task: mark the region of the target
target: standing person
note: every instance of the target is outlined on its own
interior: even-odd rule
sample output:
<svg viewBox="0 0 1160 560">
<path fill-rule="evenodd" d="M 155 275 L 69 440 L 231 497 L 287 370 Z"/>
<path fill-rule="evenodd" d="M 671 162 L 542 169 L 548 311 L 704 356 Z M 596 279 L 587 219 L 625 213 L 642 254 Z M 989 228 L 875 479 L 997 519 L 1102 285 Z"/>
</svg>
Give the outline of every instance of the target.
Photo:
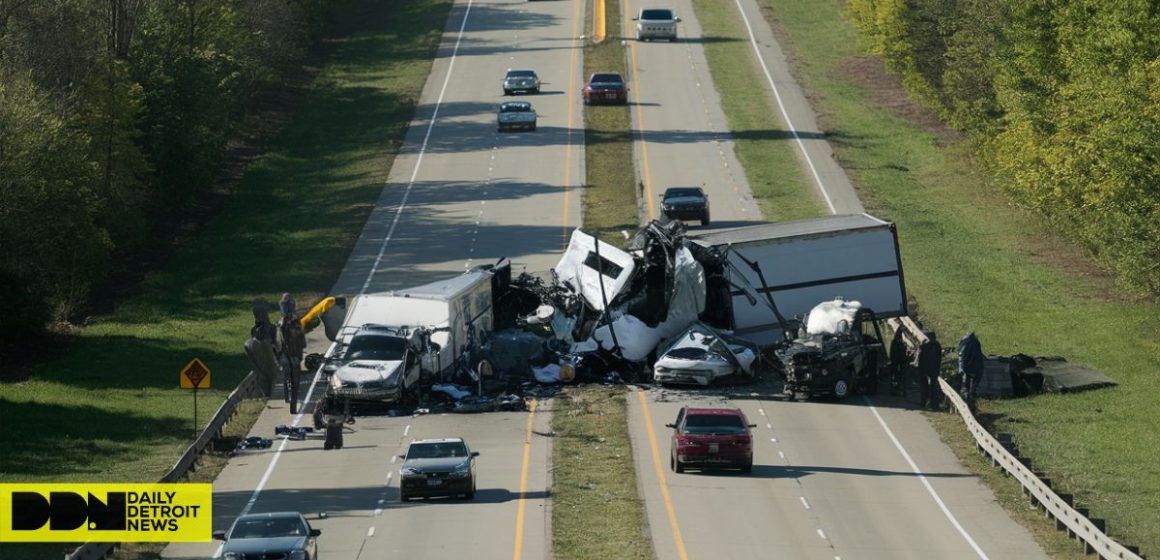
<svg viewBox="0 0 1160 560">
<path fill-rule="evenodd" d="M 903 337 L 903 328 L 895 329 L 889 348 L 890 372 L 891 376 L 890 381 L 890 389 L 892 395 L 906 397 L 906 371 L 911 359 Z"/>
<path fill-rule="evenodd" d="M 984 366 L 984 356 L 981 349 L 981 343 L 973 331 L 967 333 L 960 341 L 958 345 L 958 372 L 963 378 L 963 396 L 967 403 L 969 408 L 973 413 L 975 409 L 977 387 L 982 377 Z"/>
<path fill-rule="evenodd" d="M 933 410 L 938 406 L 941 395 L 941 391 L 938 382 L 941 365 L 941 346 L 934 332 L 924 332 L 927 339 L 920 347 L 918 351 L 918 370 L 923 390 L 923 407 Z"/>
</svg>

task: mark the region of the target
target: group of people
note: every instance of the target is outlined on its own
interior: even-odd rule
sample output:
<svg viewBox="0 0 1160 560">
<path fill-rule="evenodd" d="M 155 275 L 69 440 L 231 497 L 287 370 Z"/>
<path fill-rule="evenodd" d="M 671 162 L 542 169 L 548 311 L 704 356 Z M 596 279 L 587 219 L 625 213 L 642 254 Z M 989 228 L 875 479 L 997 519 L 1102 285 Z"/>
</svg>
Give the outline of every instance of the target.
<svg viewBox="0 0 1160 560">
<path fill-rule="evenodd" d="M 938 380 L 942 369 L 942 347 L 934 332 L 922 331 L 923 339 L 913 356 L 903 338 L 903 330 L 895 330 L 889 349 L 891 372 L 890 386 L 893 395 L 906 397 L 907 373 L 913 368 L 918 377 L 920 401 L 924 408 L 935 410 L 941 406 L 942 394 Z M 969 332 L 958 343 L 957 373 L 961 382 L 961 393 L 970 408 L 974 411 L 977 388 L 983 374 L 984 360 L 980 341 L 974 332 Z"/>
<path fill-rule="evenodd" d="M 296 307 L 296 303 L 289 293 L 284 293 L 278 304 L 281 319 L 276 323 L 271 322 L 269 315 L 271 305 L 261 300 L 255 302 L 253 308 L 255 323 L 251 330 L 251 337 L 268 344 L 273 350 L 278 367 L 283 371 L 288 386 L 285 397 L 289 403 L 291 399 L 291 391 L 296 391 L 297 379 L 300 374 L 306 344 L 305 336 Z"/>
</svg>

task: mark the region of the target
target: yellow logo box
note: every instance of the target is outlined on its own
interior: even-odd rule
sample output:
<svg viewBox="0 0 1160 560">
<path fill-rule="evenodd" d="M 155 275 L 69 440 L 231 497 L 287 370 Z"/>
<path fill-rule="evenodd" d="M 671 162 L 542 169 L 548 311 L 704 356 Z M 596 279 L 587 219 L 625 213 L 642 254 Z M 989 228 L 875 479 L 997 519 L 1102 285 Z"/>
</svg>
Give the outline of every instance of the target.
<svg viewBox="0 0 1160 560">
<path fill-rule="evenodd" d="M 91 484 L 0 484 L 0 542 L 207 542 L 212 540 L 212 485 L 207 483 Z"/>
</svg>

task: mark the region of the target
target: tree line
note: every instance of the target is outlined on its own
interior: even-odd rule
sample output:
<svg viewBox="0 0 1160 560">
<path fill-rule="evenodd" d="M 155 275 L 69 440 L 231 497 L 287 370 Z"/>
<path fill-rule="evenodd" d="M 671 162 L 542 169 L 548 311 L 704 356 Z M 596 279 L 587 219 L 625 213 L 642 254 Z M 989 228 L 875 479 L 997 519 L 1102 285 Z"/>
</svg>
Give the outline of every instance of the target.
<svg viewBox="0 0 1160 560">
<path fill-rule="evenodd" d="M 83 307 L 91 290 L 120 265 L 115 258 L 143 248 L 155 227 L 182 213 L 182 207 L 206 192 L 217 172 L 227 143 L 238 136 L 239 125 L 260 94 L 278 86 L 304 55 L 325 22 L 328 0 L 0 0 L 0 323 L 0 336 L 14 337 L 36 333 L 55 320 L 65 319 Z"/>
<path fill-rule="evenodd" d="M 846 0 L 847 10 L 871 50 L 884 58 L 889 68 L 899 73 L 909 92 L 937 110 L 946 121 L 972 138 L 982 162 L 994 173 L 1017 203 L 1034 209 L 1055 227 L 1080 242 L 1128 288 L 1153 296 L 1160 295 L 1160 4 L 1155 0 Z"/>
</svg>

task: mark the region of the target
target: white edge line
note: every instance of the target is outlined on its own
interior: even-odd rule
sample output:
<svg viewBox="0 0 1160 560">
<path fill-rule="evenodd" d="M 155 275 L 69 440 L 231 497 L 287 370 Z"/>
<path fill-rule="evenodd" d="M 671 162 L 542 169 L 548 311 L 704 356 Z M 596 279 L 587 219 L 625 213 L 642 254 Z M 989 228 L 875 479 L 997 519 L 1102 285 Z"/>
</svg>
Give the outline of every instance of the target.
<svg viewBox="0 0 1160 560">
<path fill-rule="evenodd" d="M 916 464 L 868 398 L 863 397 L 870 410 L 905 460 L 932 497 L 947 518 L 981 559 L 990 560 L 986 554 L 962 526 L 954 515 L 948 508 L 925 476 L 921 472 Z"/>
<path fill-rule="evenodd" d="M 806 510 L 810 510 L 812 508 L 811 507 L 808 502 L 804 496 L 799 496 L 799 498 L 801 502 Z"/>
<path fill-rule="evenodd" d="M 809 168 L 832 214 L 836 213 L 836 209 L 804 144 L 796 128 L 793 124 L 786 110 L 779 92 L 769 71 L 765 61 L 759 49 L 751 26 L 745 11 L 742 7 L 739 0 L 734 1 L 744 21 L 752 46 L 777 102 L 780 112 L 806 161 Z"/>
<path fill-rule="evenodd" d="M 444 80 L 437 100 L 426 130 L 413 171 L 390 226 L 365 282 L 360 291 L 360 295 L 364 294 L 377 270 L 385 253 L 388 244 L 392 237 L 416 180 L 425 152 L 453 71 L 455 61 L 464 33 L 473 0 L 468 0 Z"/>
<path fill-rule="evenodd" d="M 283 438 L 280 445 L 273 455 L 266 471 L 239 516 L 246 515 L 257 501 L 261 492 L 268 481 L 278 461 L 283 450 L 289 442 L 289 438 Z M 316 373 L 305 398 L 303 400 L 299 411 L 291 423 L 291 427 L 297 427 L 305 413 L 306 405 L 309 401 L 322 375 L 322 366 L 320 366 Z M 326 354 L 328 355 L 334 351 L 336 345 L 332 343 Z"/>
</svg>

